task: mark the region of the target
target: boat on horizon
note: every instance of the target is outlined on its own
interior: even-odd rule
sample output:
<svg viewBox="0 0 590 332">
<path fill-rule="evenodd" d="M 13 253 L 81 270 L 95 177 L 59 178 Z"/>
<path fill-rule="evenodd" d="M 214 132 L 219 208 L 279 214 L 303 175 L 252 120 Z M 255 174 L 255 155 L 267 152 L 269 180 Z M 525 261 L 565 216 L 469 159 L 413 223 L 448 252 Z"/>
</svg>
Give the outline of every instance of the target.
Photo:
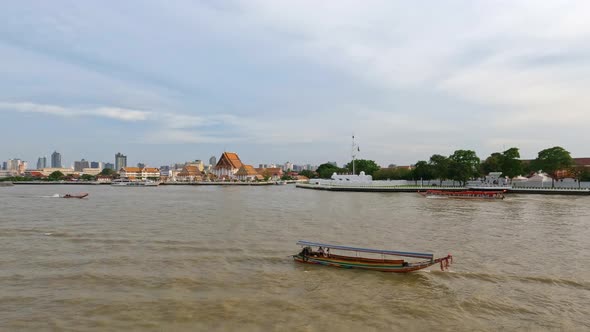
<svg viewBox="0 0 590 332">
<path fill-rule="evenodd" d="M 159 186 L 160 183 L 156 181 L 150 180 L 137 180 L 137 181 L 126 179 L 116 179 L 118 180 L 113 180 L 111 183 L 112 186 L 129 186 L 134 187 Z"/>
<path fill-rule="evenodd" d="M 86 197 L 90 194 L 86 193 L 81 193 L 77 194 L 66 194 L 60 197 L 65 198 L 76 198 L 81 199 Z"/>
<path fill-rule="evenodd" d="M 442 190 L 428 190 L 426 191 L 419 191 L 418 193 L 423 196 L 429 198 L 441 198 L 464 199 L 472 199 L 495 200 L 503 200 L 505 197 L 504 193 L 506 192 L 505 190 L 499 191 L 488 191 L 464 190 L 460 191 Z"/>
<path fill-rule="evenodd" d="M 452 255 L 449 255 L 435 259 L 433 254 L 429 253 L 407 252 L 353 247 L 304 241 L 298 241 L 296 245 L 303 246 L 302 250 L 297 254 L 292 256 L 295 261 L 301 263 L 321 265 L 353 269 L 360 269 L 385 272 L 400 273 L 405 273 L 424 269 L 436 264 L 440 264 L 441 270 L 448 270 L 449 266 L 452 262 Z M 408 261 L 405 259 L 389 259 L 388 256 L 393 256 L 417 259 L 422 259 L 418 261 Z M 334 254 L 333 251 L 356 252 L 356 256 L 351 256 L 343 254 Z M 374 255 L 371 257 L 361 257 L 359 253 L 364 253 L 365 256 Z M 316 252 L 311 248 L 317 247 Z"/>
</svg>

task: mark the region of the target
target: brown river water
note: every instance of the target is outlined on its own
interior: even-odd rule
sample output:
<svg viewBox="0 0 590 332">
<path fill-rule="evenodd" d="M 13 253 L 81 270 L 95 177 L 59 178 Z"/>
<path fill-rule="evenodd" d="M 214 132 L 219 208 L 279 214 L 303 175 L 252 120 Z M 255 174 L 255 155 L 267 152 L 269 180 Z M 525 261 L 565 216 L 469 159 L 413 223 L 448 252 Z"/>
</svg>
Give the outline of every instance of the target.
<svg viewBox="0 0 590 332">
<path fill-rule="evenodd" d="M 88 330 L 189 331 L 332 331 L 429 330 L 446 331 L 543 330 L 589 331 L 590 323 L 590 197 L 510 195 L 503 201 L 473 201 L 425 198 L 410 193 L 347 193 L 297 189 L 293 185 L 258 187 L 173 186 L 138 188 L 101 186 L 22 185 L 0 189 L 0 331 Z M 437 266 L 407 275 L 343 269 L 294 263 L 290 255 L 301 250 L 295 243 L 299 239 L 355 246 L 407 251 L 432 252 L 441 257 L 451 252 L 456 259 L 449 272 L 441 272 Z M 59 199 L 52 195 L 81 192 L 91 193 L 87 199 Z"/>
</svg>

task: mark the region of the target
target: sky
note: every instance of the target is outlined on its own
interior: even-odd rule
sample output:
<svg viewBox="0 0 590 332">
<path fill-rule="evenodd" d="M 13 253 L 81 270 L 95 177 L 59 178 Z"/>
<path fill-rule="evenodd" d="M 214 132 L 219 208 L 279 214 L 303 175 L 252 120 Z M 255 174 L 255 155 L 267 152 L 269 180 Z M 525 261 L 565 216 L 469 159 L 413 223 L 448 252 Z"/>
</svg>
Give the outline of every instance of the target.
<svg viewBox="0 0 590 332">
<path fill-rule="evenodd" d="M 0 161 L 18 157 L 36 165 L 37 158 L 59 150 L 66 165 L 81 159 L 112 162 L 117 151 L 127 155 L 129 164 L 141 162 L 154 166 L 220 156 L 223 151 L 237 152 L 246 164 L 293 162 L 318 165 L 327 161 L 348 162 L 351 158 L 351 135 L 355 136 L 360 149 L 357 158 L 374 160 L 382 166 L 412 164 L 436 154 L 449 155 L 459 149 L 474 150 L 480 158 L 517 146 L 523 158 L 535 158 L 540 150 L 561 145 L 575 157 L 590 157 L 590 1 L 319 1 L 196 1 L 190 0 L 160 1 L 20 1 L 4 2 L 0 16 Z"/>
</svg>

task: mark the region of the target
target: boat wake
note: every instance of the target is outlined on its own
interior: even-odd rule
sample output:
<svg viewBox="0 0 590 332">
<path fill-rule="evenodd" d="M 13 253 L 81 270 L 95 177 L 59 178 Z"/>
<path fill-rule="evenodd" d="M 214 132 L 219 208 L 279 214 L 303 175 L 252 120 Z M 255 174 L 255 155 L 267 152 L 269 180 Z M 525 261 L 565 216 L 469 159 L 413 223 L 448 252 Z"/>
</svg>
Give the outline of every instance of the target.
<svg viewBox="0 0 590 332">
<path fill-rule="evenodd" d="M 60 194 L 56 193 L 57 194 L 49 195 L 37 196 L 40 198 L 59 198 L 61 197 Z"/>
<path fill-rule="evenodd" d="M 556 278 L 547 276 L 505 275 L 500 275 L 485 273 L 461 272 L 454 271 L 453 273 L 447 275 L 446 273 L 441 273 L 441 275 L 446 275 L 449 277 L 458 277 L 468 279 L 473 279 L 495 283 L 500 283 L 510 281 L 515 281 L 529 283 L 538 283 L 559 286 L 564 286 L 577 288 L 585 290 L 590 290 L 590 282 L 574 280 L 562 278 Z"/>
</svg>

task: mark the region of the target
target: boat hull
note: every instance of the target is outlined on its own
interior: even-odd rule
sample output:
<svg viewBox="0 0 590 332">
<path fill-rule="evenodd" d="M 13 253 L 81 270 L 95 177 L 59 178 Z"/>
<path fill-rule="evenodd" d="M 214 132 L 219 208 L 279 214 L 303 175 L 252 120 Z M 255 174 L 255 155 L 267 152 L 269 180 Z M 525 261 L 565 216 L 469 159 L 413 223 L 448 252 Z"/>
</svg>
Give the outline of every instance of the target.
<svg viewBox="0 0 590 332">
<path fill-rule="evenodd" d="M 433 190 L 429 190 L 425 192 L 417 192 L 421 195 L 427 198 L 443 198 L 456 199 L 479 200 L 503 200 L 505 197 L 504 192 L 492 191 L 451 191 Z"/>
<path fill-rule="evenodd" d="M 159 183 L 157 182 L 118 182 L 116 183 L 111 183 L 111 186 L 115 186 L 120 187 L 118 186 L 131 187 L 154 187 L 159 186 Z"/>
<path fill-rule="evenodd" d="M 70 195 L 68 194 L 61 197 L 63 198 L 76 198 L 81 199 L 86 197 L 90 194 L 86 193 L 83 193 L 85 194 L 74 195 Z"/>
<path fill-rule="evenodd" d="M 294 260 L 300 263 L 320 265 L 328 266 L 351 269 L 357 269 L 396 273 L 406 273 L 423 269 L 431 266 L 440 262 L 443 258 L 433 260 L 414 263 L 409 263 L 402 260 L 385 260 L 369 259 L 340 256 L 334 257 L 308 256 L 303 256 L 299 254 L 293 256 Z"/>
</svg>

